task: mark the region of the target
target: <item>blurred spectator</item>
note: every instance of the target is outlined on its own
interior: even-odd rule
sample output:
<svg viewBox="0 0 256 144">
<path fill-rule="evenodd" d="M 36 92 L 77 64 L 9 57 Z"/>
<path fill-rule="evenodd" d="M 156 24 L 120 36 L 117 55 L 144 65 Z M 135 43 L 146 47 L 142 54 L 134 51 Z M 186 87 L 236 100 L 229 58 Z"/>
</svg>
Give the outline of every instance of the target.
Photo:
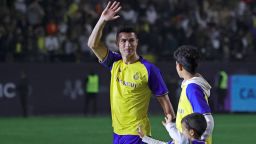
<svg viewBox="0 0 256 144">
<path fill-rule="evenodd" d="M 24 60 L 25 53 L 26 49 L 25 46 L 26 48 L 25 44 L 25 40 L 23 36 L 22 35 L 21 29 L 17 29 L 16 34 L 14 35 L 16 35 L 15 39 L 15 43 L 14 56 L 16 61 L 19 62 L 23 62 Z"/>
<path fill-rule="evenodd" d="M 161 58 L 165 58 L 164 59 L 167 57 L 170 57 L 176 49 L 178 47 L 178 43 L 175 37 L 174 35 L 173 37 L 173 34 L 169 32 L 170 33 L 167 33 L 164 40 L 163 41 L 163 48 L 160 54 Z"/>
<path fill-rule="evenodd" d="M 33 0 L 31 4 L 29 4 L 27 12 L 28 23 L 33 26 L 36 26 L 42 24 L 43 19 L 45 14 L 44 10 L 39 3 L 39 0 Z"/>
<path fill-rule="evenodd" d="M 47 25 L 46 28 L 48 36 L 49 35 L 53 35 L 57 33 L 58 29 L 57 25 L 54 21 L 50 21 Z"/>
<path fill-rule="evenodd" d="M 47 50 L 47 52 L 49 56 L 50 61 L 52 62 L 56 60 L 57 59 L 55 59 L 59 50 L 60 46 L 60 44 L 57 37 L 55 36 L 57 35 L 48 35 L 47 37 L 46 35 L 45 42 L 45 47 Z"/>
<path fill-rule="evenodd" d="M 146 11 L 146 16 L 147 20 L 150 24 L 154 25 L 158 17 L 158 15 L 156 11 L 155 6 L 152 4 L 150 4 Z"/>
<path fill-rule="evenodd" d="M 37 45 L 36 45 L 38 53 L 37 60 L 40 62 L 48 61 L 48 59 L 47 50 L 45 45 L 46 43 L 45 32 L 43 27 L 39 27 L 36 32 Z"/>
<path fill-rule="evenodd" d="M 85 99 L 84 110 L 84 114 L 87 115 L 90 111 L 91 109 L 91 114 L 95 115 L 97 112 L 97 96 L 99 92 L 99 78 L 98 74 L 97 74 L 93 72 L 92 72 L 86 77 L 85 82 L 85 88 L 84 86 L 85 94 Z"/>
<path fill-rule="evenodd" d="M 116 43 L 116 39 L 117 27 L 113 27 L 111 31 L 106 35 L 105 42 L 107 46 L 111 51 L 115 51 L 115 52 L 119 51 Z"/>
<path fill-rule="evenodd" d="M 228 75 L 226 71 L 222 69 L 223 70 L 220 70 L 216 76 L 215 85 L 217 92 L 217 99 L 216 103 L 215 107 L 216 106 L 215 110 L 217 110 L 217 112 L 225 112 L 225 101 L 227 96 L 228 84 Z"/>
<path fill-rule="evenodd" d="M 200 1 L 202 0 L 178 0 L 158 1 L 146 0 L 136 0 L 123 3 L 123 9 L 120 14 L 121 18 L 116 23 L 117 25 L 128 24 L 134 25 L 137 29 L 139 33 L 141 49 L 142 54 L 152 54 L 156 59 L 165 61 L 171 58 L 163 55 L 171 54 L 174 48 L 183 44 L 190 44 L 198 47 L 204 55 L 204 59 L 214 61 L 230 61 L 232 60 L 245 61 L 251 58 L 256 53 L 256 4 L 255 0 L 240 0 L 230 1 L 208 0 Z M 35 60 L 42 62 L 54 62 L 54 60 L 49 61 L 47 57 L 54 57 L 60 61 L 65 62 L 71 60 L 72 62 L 79 61 L 84 58 L 84 60 L 91 60 L 90 51 L 86 50 L 86 42 L 88 38 L 88 32 L 92 32 L 87 28 L 94 26 L 99 15 L 102 11 L 102 6 L 107 4 L 102 0 L 63 0 L 59 1 L 43 0 L 11 0 L 1 5 L 0 16 L 2 19 L 0 22 L 0 61 L 5 62 L 11 62 L 15 60 L 17 62 L 31 62 Z M 112 49 L 116 49 L 113 39 L 115 36 L 115 28 L 108 30 L 108 35 L 104 35 L 106 42 Z M 75 48 L 70 48 L 67 46 L 70 42 L 75 43 Z M 41 27 L 45 28 L 43 31 L 37 32 Z M 160 46 L 163 51 L 157 50 Z M 54 53 L 52 49 L 58 49 Z M 70 54 L 73 55 L 69 60 Z"/>
<path fill-rule="evenodd" d="M 82 34 L 80 35 L 79 40 L 79 46 L 81 50 L 82 54 L 82 61 L 86 61 L 90 60 L 88 61 L 93 60 L 91 59 L 95 57 L 91 55 L 93 54 L 92 53 L 88 47 L 87 42 L 88 44 L 89 33 L 90 31 L 91 33 L 92 29 L 90 25 L 86 25 Z"/>
<path fill-rule="evenodd" d="M 134 24 L 137 22 L 137 12 L 133 9 L 131 8 L 130 4 L 127 4 L 123 6 L 123 9 L 120 14 L 124 20 L 125 22 L 123 23 Z"/>
<path fill-rule="evenodd" d="M 4 26 L 2 25 L 0 25 L 0 47 L 1 45 L 0 52 L 0 60 L 1 62 L 5 61 L 5 56 L 7 52 L 7 49 L 8 45 L 7 47 L 6 43 L 5 39 L 6 41 L 6 37 L 7 33 L 6 35 L 6 30 Z"/>
<path fill-rule="evenodd" d="M 76 60 L 76 52 L 79 48 L 79 44 L 74 37 L 72 38 L 73 37 L 69 35 L 68 40 L 67 38 L 65 42 L 64 43 L 64 47 L 63 45 L 64 51 L 64 55 L 65 53 L 64 60 L 64 61 L 68 61 L 75 62 Z"/>
<path fill-rule="evenodd" d="M 21 12 L 22 14 L 26 14 L 27 10 L 27 6 L 25 2 L 25 0 L 16 0 L 14 4 L 14 6 L 17 12 Z"/>
<path fill-rule="evenodd" d="M 29 88 L 29 83 L 26 73 L 23 71 L 22 70 L 20 77 L 20 79 L 17 85 L 17 93 L 19 97 L 22 110 L 22 116 L 24 117 L 28 117 L 28 104 Z"/>
</svg>

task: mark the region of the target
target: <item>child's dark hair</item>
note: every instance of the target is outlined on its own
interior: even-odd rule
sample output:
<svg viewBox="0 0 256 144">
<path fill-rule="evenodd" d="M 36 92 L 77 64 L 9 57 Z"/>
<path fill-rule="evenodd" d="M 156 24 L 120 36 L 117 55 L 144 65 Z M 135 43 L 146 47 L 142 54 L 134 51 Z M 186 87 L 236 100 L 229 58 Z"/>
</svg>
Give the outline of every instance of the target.
<svg viewBox="0 0 256 144">
<path fill-rule="evenodd" d="M 120 27 L 117 32 L 116 35 L 116 40 L 118 40 L 119 34 L 123 32 L 130 33 L 135 33 L 135 34 L 137 38 L 137 33 L 135 29 L 132 27 L 126 26 L 122 26 L 124 27 Z"/>
<path fill-rule="evenodd" d="M 174 59 L 186 69 L 184 70 L 186 70 L 192 74 L 194 74 L 196 73 L 196 69 L 198 65 L 198 61 L 200 57 L 199 51 L 198 51 L 196 47 L 188 45 L 182 45 L 184 46 L 180 46 L 174 53 Z"/>
<path fill-rule="evenodd" d="M 198 113 L 194 113 L 190 114 L 186 116 L 182 119 L 181 123 L 185 123 L 186 127 L 188 130 L 193 129 L 195 132 L 195 138 L 199 139 L 205 131 L 207 126 L 207 124 L 206 120 L 202 114 Z"/>
</svg>

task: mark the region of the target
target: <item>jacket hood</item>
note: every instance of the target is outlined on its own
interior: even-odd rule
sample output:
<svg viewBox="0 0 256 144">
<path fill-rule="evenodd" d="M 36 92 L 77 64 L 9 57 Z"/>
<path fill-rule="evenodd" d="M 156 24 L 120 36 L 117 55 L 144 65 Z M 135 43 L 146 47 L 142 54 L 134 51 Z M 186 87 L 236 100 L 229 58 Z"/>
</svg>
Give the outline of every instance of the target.
<svg viewBox="0 0 256 144">
<path fill-rule="evenodd" d="M 182 85 L 187 85 L 191 83 L 194 83 L 198 85 L 204 90 L 204 94 L 208 96 L 206 97 L 210 97 L 210 93 L 211 85 L 201 76 L 197 77 L 194 77 L 188 80 L 184 81 L 183 81 Z"/>
</svg>

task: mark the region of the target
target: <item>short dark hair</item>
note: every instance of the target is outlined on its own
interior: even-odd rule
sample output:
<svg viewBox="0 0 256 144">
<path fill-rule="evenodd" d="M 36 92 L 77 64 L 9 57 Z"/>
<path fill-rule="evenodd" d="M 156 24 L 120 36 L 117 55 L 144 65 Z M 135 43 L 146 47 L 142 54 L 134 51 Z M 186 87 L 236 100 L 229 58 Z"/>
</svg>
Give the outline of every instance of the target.
<svg viewBox="0 0 256 144">
<path fill-rule="evenodd" d="M 181 123 L 185 123 L 188 130 L 192 129 L 194 130 L 196 134 L 196 138 L 200 138 L 205 131 L 207 126 L 207 123 L 205 118 L 203 114 L 197 113 L 194 113 L 190 114 L 186 116 L 182 119 Z"/>
<path fill-rule="evenodd" d="M 135 33 L 136 37 L 137 38 L 138 38 L 136 30 L 132 27 L 128 26 L 122 26 L 124 27 L 120 27 L 117 32 L 116 35 L 116 40 L 118 40 L 119 34 L 123 32 L 130 33 Z"/>
<path fill-rule="evenodd" d="M 200 58 L 200 56 L 199 52 L 196 47 L 188 45 L 182 45 L 184 46 L 180 46 L 174 53 L 174 58 L 179 64 L 183 65 L 184 68 L 189 72 L 193 74 L 195 74 L 197 66 L 198 66 L 198 62 Z"/>
</svg>

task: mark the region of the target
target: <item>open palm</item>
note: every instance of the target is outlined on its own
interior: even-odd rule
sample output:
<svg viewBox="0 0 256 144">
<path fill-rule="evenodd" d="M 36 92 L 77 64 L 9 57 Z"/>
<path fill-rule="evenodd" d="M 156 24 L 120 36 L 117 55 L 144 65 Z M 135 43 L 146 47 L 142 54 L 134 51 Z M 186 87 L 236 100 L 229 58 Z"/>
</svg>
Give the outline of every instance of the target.
<svg viewBox="0 0 256 144">
<path fill-rule="evenodd" d="M 118 2 L 114 1 L 113 3 L 109 2 L 108 2 L 107 6 L 104 10 L 101 15 L 102 18 L 106 21 L 114 20 L 120 17 L 119 15 L 115 15 L 121 10 L 120 2 Z"/>
</svg>

